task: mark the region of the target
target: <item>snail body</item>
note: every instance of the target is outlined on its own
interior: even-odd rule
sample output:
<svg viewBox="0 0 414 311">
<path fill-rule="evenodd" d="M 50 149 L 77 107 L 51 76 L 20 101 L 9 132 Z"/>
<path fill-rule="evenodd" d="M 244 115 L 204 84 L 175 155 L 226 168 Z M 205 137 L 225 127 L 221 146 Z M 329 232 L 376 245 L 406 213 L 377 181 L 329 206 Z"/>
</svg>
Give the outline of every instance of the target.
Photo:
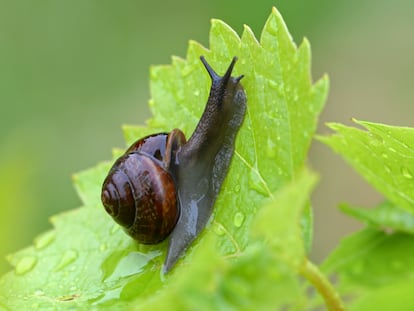
<svg viewBox="0 0 414 311">
<path fill-rule="evenodd" d="M 243 76 L 232 77 L 231 74 L 237 58 L 235 56 L 223 77 L 219 76 L 206 61 L 204 57 L 200 57 L 212 80 L 212 84 L 206 107 L 194 132 L 187 142 L 181 130 L 175 129 L 169 133 L 159 133 L 142 138 L 130 146 L 125 153 L 114 163 L 103 184 L 101 199 L 106 210 L 126 231 L 132 237 L 142 244 L 156 244 L 169 237 L 169 244 L 163 271 L 169 271 L 182 254 L 208 222 L 217 196 L 227 173 L 234 150 L 235 138 L 244 118 L 246 107 L 246 97 L 240 82 Z"/>
</svg>

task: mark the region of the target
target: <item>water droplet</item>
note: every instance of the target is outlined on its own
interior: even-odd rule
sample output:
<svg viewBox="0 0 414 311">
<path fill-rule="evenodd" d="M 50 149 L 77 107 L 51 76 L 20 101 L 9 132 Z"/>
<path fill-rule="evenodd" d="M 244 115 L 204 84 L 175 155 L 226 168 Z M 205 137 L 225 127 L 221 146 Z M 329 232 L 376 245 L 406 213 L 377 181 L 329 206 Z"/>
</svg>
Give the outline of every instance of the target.
<svg viewBox="0 0 414 311">
<path fill-rule="evenodd" d="M 267 141 L 267 144 L 266 153 L 269 158 L 274 158 L 276 155 L 277 154 L 276 149 L 276 145 L 273 140 L 269 137 Z"/>
<path fill-rule="evenodd" d="M 233 223 L 236 227 L 240 227 L 243 223 L 245 218 L 244 214 L 240 212 L 237 212 L 234 217 L 233 219 Z"/>
<path fill-rule="evenodd" d="M 60 261 L 55 268 L 55 271 L 58 271 L 66 267 L 72 263 L 78 258 L 78 254 L 77 251 L 73 250 L 66 250 L 63 255 Z"/>
<path fill-rule="evenodd" d="M 279 91 L 279 88 L 278 84 L 274 81 L 270 79 L 269 78 L 268 83 L 269 87 L 271 88 Z"/>
<path fill-rule="evenodd" d="M 369 142 L 370 145 L 374 147 L 378 147 L 382 145 L 382 142 L 379 140 L 375 138 L 372 138 Z"/>
<path fill-rule="evenodd" d="M 217 224 L 214 228 L 214 232 L 219 236 L 223 236 L 225 233 L 225 231 L 221 224 Z"/>
<path fill-rule="evenodd" d="M 391 173 L 392 170 L 391 169 L 388 165 L 384 165 L 384 168 L 387 173 Z"/>
<path fill-rule="evenodd" d="M 37 258 L 34 256 L 27 256 L 22 258 L 21 258 L 18 262 L 15 268 L 15 270 L 16 274 L 21 275 L 22 275 L 32 270 L 36 264 L 37 262 Z"/>
<path fill-rule="evenodd" d="M 413 176 L 409 169 L 406 167 L 402 167 L 401 170 L 402 175 L 406 178 L 409 179 L 413 179 Z"/>
<path fill-rule="evenodd" d="M 55 231 L 49 231 L 42 234 L 35 238 L 34 243 L 35 248 L 39 250 L 44 248 L 46 247 L 55 239 L 56 235 Z"/>
<path fill-rule="evenodd" d="M 236 184 L 238 185 L 235 185 L 234 190 L 234 192 L 239 193 L 241 189 L 241 188 L 240 184 Z"/>
<path fill-rule="evenodd" d="M 393 148 L 391 147 L 387 149 L 390 151 L 396 153 L 397 151 Z"/>
<path fill-rule="evenodd" d="M 198 97 L 199 95 L 200 97 L 200 90 L 196 89 L 198 90 L 196 90 L 193 92 L 194 96 Z"/>
<path fill-rule="evenodd" d="M 299 97 L 299 96 L 295 91 L 295 94 L 293 96 L 293 101 L 296 102 L 298 101 Z"/>
<path fill-rule="evenodd" d="M 277 173 L 279 176 L 283 176 L 284 175 L 283 170 L 281 167 L 277 167 Z"/>
<path fill-rule="evenodd" d="M 40 289 L 36 289 L 38 290 L 35 290 L 34 295 L 37 296 L 41 296 L 45 295 L 44 291 Z"/>
<path fill-rule="evenodd" d="M 105 243 L 103 243 L 101 244 L 99 249 L 101 250 L 99 251 L 103 251 L 107 250 L 107 244 Z"/>
<path fill-rule="evenodd" d="M 384 153 L 382 153 L 382 156 L 384 159 L 388 159 L 388 154 Z"/>
</svg>

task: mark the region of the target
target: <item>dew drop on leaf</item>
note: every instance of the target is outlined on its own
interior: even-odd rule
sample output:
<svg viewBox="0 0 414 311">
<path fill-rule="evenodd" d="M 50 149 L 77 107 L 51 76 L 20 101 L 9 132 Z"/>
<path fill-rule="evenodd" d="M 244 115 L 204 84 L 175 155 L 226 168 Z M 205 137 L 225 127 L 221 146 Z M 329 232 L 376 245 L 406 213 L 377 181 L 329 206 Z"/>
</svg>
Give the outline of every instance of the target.
<svg viewBox="0 0 414 311">
<path fill-rule="evenodd" d="M 35 248 L 39 250 L 44 248 L 48 246 L 55 239 L 56 235 L 55 231 L 49 231 L 42 234 L 35 238 L 34 243 Z"/>
<path fill-rule="evenodd" d="M 386 153 L 382 153 L 382 157 L 385 159 L 388 159 L 388 155 Z"/>
<path fill-rule="evenodd" d="M 223 236 L 225 233 L 225 231 L 221 224 L 218 224 L 214 226 L 214 232 L 219 236 Z"/>
<path fill-rule="evenodd" d="M 384 168 L 387 173 L 391 173 L 391 169 L 388 165 L 384 165 Z"/>
<path fill-rule="evenodd" d="M 16 274 L 18 275 L 22 275 L 32 270 L 36 264 L 37 262 L 37 258 L 34 256 L 28 256 L 21 258 L 16 265 L 15 270 Z"/>
<path fill-rule="evenodd" d="M 273 80 L 269 79 L 268 82 L 269 87 L 278 91 L 279 93 L 280 91 L 278 84 Z"/>
<path fill-rule="evenodd" d="M 270 137 L 269 137 L 267 141 L 267 144 L 266 153 L 269 158 L 274 158 L 276 155 L 276 145 Z"/>
<path fill-rule="evenodd" d="M 235 185 L 234 190 L 234 192 L 239 193 L 241 188 L 240 184 L 236 184 L 238 185 Z"/>
<path fill-rule="evenodd" d="M 237 212 L 234 217 L 233 219 L 233 223 L 236 227 L 240 227 L 243 223 L 245 218 L 244 214 L 240 212 Z"/>
<path fill-rule="evenodd" d="M 383 144 L 382 143 L 379 139 L 373 138 L 369 141 L 369 144 L 374 147 L 379 147 Z"/>
<path fill-rule="evenodd" d="M 62 257 L 60 261 L 55 268 L 55 271 L 58 271 L 66 267 L 72 263 L 78 258 L 78 254 L 77 251 L 68 249 L 64 252 Z"/>
<path fill-rule="evenodd" d="M 413 179 L 413 176 L 409 169 L 406 167 L 402 167 L 401 170 L 401 172 L 403 176 L 404 177 L 408 179 Z"/>
<path fill-rule="evenodd" d="M 277 174 L 280 176 L 284 175 L 283 174 L 283 170 L 280 166 L 278 167 L 277 168 Z"/>
<path fill-rule="evenodd" d="M 99 251 L 103 251 L 107 250 L 107 244 L 106 243 L 102 243 L 99 248 L 101 250 Z"/>
<path fill-rule="evenodd" d="M 34 295 L 37 296 L 43 296 L 45 294 L 43 290 L 39 289 L 37 289 L 36 291 L 35 289 Z"/>
</svg>

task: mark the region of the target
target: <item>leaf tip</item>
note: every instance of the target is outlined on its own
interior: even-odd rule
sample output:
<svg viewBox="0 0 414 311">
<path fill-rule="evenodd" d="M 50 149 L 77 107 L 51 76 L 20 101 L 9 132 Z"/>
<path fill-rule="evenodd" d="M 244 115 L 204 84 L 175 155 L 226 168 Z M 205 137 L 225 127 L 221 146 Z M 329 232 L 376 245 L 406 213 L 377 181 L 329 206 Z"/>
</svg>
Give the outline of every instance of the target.
<svg viewBox="0 0 414 311">
<path fill-rule="evenodd" d="M 278 10 L 274 5 L 271 10 L 271 14 L 275 15 L 280 16 L 280 12 Z"/>
<path fill-rule="evenodd" d="M 303 48 L 311 50 L 310 49 L 310 42 L 307 37 L 303 37 L 302 41 L 299 47 L 300 49 L 303 45 Z"/>
<path fill-rule="evenodd" d="M 329 128 L 335 131 L 341 128 L 341 126 L 343 126 L 342 124 L 335 122 L 326 122 L 325 125 Z"/>
</svg>

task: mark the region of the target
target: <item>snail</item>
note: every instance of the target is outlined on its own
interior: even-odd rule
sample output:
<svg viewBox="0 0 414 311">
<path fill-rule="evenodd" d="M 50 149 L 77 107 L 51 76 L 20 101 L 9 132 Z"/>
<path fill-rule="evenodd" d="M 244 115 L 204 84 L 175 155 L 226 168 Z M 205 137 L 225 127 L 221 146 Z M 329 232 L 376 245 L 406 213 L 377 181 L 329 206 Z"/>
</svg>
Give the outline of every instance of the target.
<svg viewBox="0 0 414 311">
<path fill-rule="evenodd" d="M 175 129 L 168 133 L 160 133 L 147 136 L 135 142 L 127 150 L 113 165 L 103 183 L 101 199 L 106 211 L 120 224 L 131 237 L 143 244 L 156 244 L 168 238 L 169 243 L 163 269 L 165 273 L 171 269 L 187 248 L 204 228 L 210 218 L 215 201 L 225 178 L 233 155 L 236 136 L 244 118 L 246 107 L 246 96 L 240 81 L 244 75 L 236 77 L 231 76 L 237 57 L 234 57 L 225 74 L 219 77 L 202 55 L 200 58 L 212 81 L 209 97 L 205 109 L 197 126 L 187 142 L 182 130 Z"/>
</svg>

